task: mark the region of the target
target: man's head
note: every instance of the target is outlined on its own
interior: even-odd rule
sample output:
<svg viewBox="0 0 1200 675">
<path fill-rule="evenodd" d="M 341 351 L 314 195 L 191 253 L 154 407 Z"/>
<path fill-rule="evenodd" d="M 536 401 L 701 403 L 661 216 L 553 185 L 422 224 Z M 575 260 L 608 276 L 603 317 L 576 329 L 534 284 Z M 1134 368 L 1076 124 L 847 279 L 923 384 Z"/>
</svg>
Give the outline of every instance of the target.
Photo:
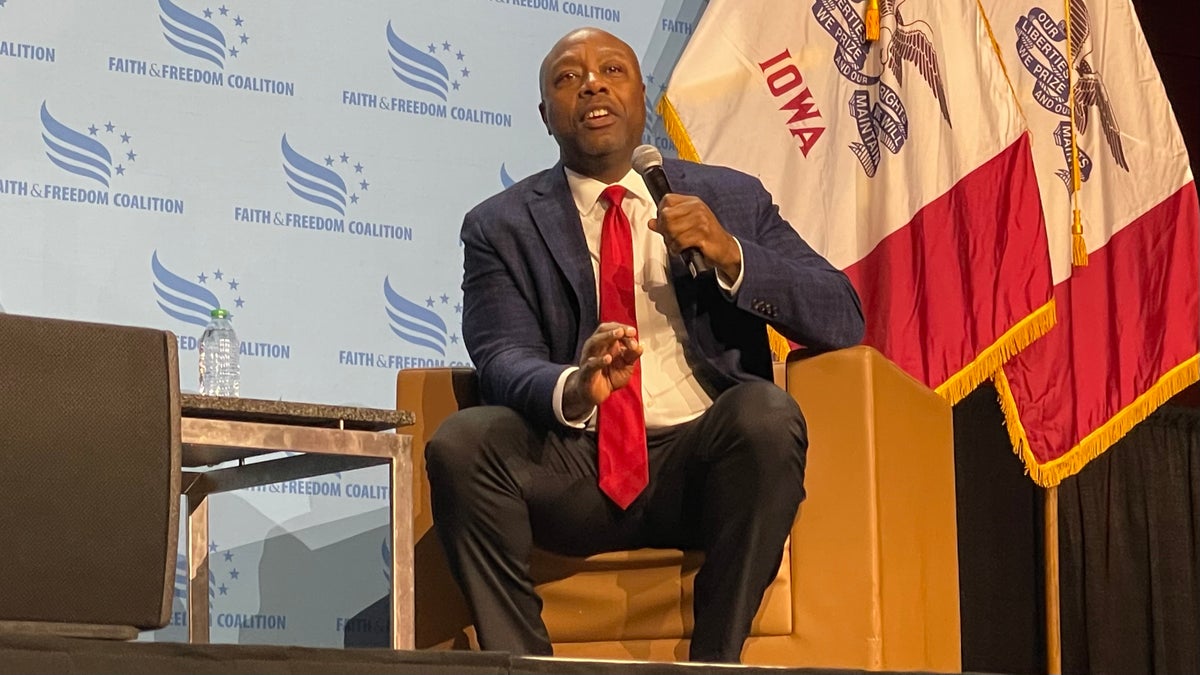
<svg viewBox="0 0 1200 675">
<path fill-rule="evenodd" d="M 631 153 L 641 142 L 645 121 L 645 90 L 637 57 L 628 45 L 613 35 L 595 28 L 584 28 L 569 33 L 558 41 L 543 60 L 540 71 L 541 115 L 549 133 L 555 137 L 564 164 L 571 169 L 605 182 L 615 182 L 629 170 Z"/>
</svg>

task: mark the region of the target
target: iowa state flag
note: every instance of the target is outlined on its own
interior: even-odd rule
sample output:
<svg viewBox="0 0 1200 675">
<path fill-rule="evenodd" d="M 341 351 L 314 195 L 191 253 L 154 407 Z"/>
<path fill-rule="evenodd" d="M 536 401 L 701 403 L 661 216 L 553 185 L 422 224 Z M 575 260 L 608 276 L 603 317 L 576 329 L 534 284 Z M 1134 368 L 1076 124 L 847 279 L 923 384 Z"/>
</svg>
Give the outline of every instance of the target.
<svg viewBox="0 0 1200 675">
<path fill-rule="evenodd" d="M 812 246 L 849 275 L 862 299 L 867 320 L 866 342 L 953 403 L 990 376 L 1004 361 L 1054 325 L 1046 235 L 1026 127 L 976 3 L 935 0 L 879 0 L 880 34 L 877 42 L 864 40 L 864 2 L 849 0 L 714 0 L 708 7 L 674 71 L 659 109 L 683 158 L 738 168 L 758 177 L 773 194 L 783 215 Z"/>
<path fill-rule="evenodd" d="M 1197 195 L 1181 134 L 1129 0 L 1069 0 L 1069 13 L 1061 0 L 984 0 L 983 6 L 1029 123 L 1052 258 L 1058 326 L 1007 364 L 996 379 L 1012 440 L 1036 483 L 1049 487 L 1078 471 L 1169 397 L 1197 380 L 1200 345 Z M 1081 215 L 1079 243 L 1086 247 L 1087 266 L 1072 266 L 1072 229 L 1076 207 Z"/>
</svg>

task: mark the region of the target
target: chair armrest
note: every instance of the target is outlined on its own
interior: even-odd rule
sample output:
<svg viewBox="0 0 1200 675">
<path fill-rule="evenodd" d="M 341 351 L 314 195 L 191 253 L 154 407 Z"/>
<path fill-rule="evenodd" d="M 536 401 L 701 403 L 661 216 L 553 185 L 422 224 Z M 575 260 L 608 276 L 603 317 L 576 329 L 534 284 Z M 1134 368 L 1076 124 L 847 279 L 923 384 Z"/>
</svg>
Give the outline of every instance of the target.
<svg viewBox="0 0 1200 675">
<path fill-rule="evenodd" d="M 427 442 L 443 421 L 456 411 L 479 404 L 477 378 L 473 368 L 445 368 L 403 369 L 397 374 L 397 409 L 411 411 L 415 417 L 414 424 L 398 431 L 412 435 L 414 569 L 416 582 L 414 595 L 416 647 L 466 647 L 469 641 L 467 630 L 471 623 L 470 615 L 462 595 L 451 575 L 439 540 L 433 527 L 429 489 L 424 453 Z"/>
<path fill-rule="evenodd" d="M 872 348 L 863 346 L 787 360 L 786 389 L 796 398 L 808 421 L 810 442 L 806 480 L 808 498 L 793 528 L 792 569 L 796 633 L 822 646 L 811 666 L 833 665 L 902 670 L 958 670 L 960 666 L 956 512 L 952 414 L 949 403 Z"/>
<path fill-rule="evenodd" d="M 424 448 L 427 442 L 441 423 L 454 412 L 479 404 L 477 378 L 473 368 L 434 368 L 402 369 L 397 374 L 397 409 L 411 411 L 415 417 L 414 424 L 402 430 L 412 436 L 412 463 L 414 474 L 414 540 L 419 539 L 433 525 L 429 504 L 429 488 L 425 472 Z"/>
</svg>

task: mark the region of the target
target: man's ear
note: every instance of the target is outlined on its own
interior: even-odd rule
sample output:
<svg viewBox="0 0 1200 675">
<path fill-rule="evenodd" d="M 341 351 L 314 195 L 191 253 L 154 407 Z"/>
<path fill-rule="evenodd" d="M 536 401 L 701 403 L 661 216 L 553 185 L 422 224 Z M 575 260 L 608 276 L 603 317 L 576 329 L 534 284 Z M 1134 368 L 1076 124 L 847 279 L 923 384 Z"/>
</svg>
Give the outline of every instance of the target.
<svg viewBox="0 0 1200 675">
<path fill-rule="evenodd" d="M 547 131 L 548 135 L 553 135 L 551 130 L 547 118 L 546 111 L 544 102 L 540 102 L 538 105 L 539 114 Z"/>
</svg>

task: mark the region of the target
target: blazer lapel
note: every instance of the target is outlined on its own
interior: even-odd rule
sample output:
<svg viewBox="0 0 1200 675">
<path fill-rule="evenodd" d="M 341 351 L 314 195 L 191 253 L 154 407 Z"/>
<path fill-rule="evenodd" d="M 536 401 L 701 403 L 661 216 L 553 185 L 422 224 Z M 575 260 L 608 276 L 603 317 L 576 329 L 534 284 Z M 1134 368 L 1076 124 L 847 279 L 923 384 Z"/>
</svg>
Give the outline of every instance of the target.
<svg viewBox="0 0 1200 675">
<path fill-rule="evenodd" d="M 595 288 L 595 279 L 588 249 L 581 222 L 561 162 L 547 172 L 533 187 L 533 194 L 529 202 L 530 211 L 534 222 L 560 270 L 569 283 L 579 303 L 581 326 L 595 326 L 598 309 Z"/>
</svg>

